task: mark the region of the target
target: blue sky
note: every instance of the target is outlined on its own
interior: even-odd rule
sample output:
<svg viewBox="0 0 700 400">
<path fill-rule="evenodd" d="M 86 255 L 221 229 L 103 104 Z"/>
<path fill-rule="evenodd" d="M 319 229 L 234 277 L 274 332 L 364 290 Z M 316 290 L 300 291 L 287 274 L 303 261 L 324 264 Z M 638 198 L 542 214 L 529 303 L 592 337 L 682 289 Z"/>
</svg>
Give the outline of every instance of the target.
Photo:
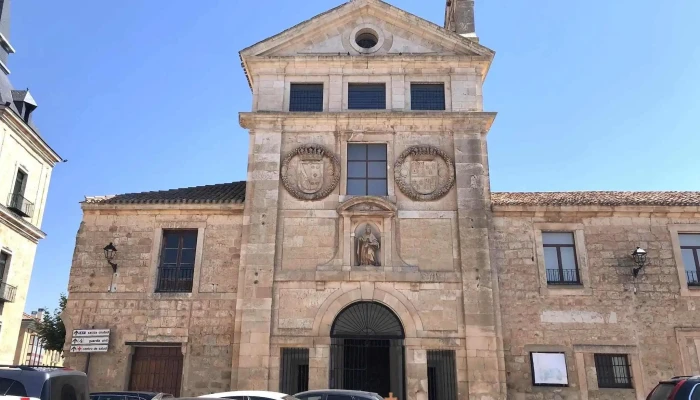
<svg viewBox="0 0 700 400">
<path fill-rule="evenodd" d="M 248 134 L 238 126 L 237 112 L 250 110 L 251 96 L 240 66 L 238 51 L 343 2 L 338 0 L 270 0 L 266 2 L 235 0 L 128 0 L 115 2 L 88 0 L 53 1 L 14 0 L 11 42 L 18 52 L 10 58 L 11 79 L 16 88 L 29 87 L 40 105 L 34 117 L 45 138 L 68 162 L 55 167 L 42 229 L 49 234 L 39 245 L 26 308 L 56 307 L 58 295 L 66 290 L 83 196 L 163 189 L 245 180 Z M 477 29 L 482 44 L 498 52 L 484 88 L 486 110 L 500 113 L 488 137 L 492 185 L 494 191 L 613 190 L 699 190 L 700 64 L 699 26 L 700 4 L 697 0 L 600 0 L 578 1 L 546 0 L 477 0 Z M 441 25 L 444 14 L 443 0 L 394 0 L 390 3 Z"/>
</svg>

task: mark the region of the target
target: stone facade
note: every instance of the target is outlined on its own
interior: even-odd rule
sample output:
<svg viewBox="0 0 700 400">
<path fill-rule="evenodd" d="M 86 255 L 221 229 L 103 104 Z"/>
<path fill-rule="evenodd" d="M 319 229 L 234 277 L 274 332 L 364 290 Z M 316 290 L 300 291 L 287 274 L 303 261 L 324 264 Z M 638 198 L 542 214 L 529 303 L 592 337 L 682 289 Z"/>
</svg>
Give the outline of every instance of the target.
<svg viewBox="0 0 700 400">
<path fill-rule="evenodd" d="M 132 387 L 139 348 L 177 347 L 184 357 L 179 392 L 192 396 L 232 389 L 279 390 L 285 384 L 285 349 L 308 350 L 308 388 L 344 386 L 348 339 L 339 333 L 338 320 L 344 311 L 361 304 L 380 305 L 399 321 L 401 335 L 382 339 L 377 325 L 362 333 L 401 350 L 390 354 L 390 388 L 403 400 L 426 400 L 435 388 L 436 349 L 450 356 L 456 399 L 642 397 L 656 380 L 675 373 L 699 371 L 700 326 L 693 316 L 695 292 L 686 283 L 678 246 L 678 232 L 695 232 L 700 195 L 691 193 L 679 201 L 652 193 L 604 206 L 596 193 L 588 204 L 575 195 L 567 208 L 554 201 L 521 200 L 518 194 L 491 194 L 485 138 L 496 114 L 482 111 L 482 84 L 494 54 L 464 32 L 445 30 L 377 0 L 354 0 L 240 52 L 253 95 L 253 111 L 240 114 L 240 124 L 251 133 L 247 182 L 168 191 L 86 199 L 75 249 L 65 318 L 67 329 L 111 328 L 110 351 L 91 357 L 90 383 L 93 390 L 118 390 Z M 574 240 L 580 285 L 550 285 L 546 276 L 542 232 L 570 232 Z M 385 149 L 386 177 L 384 196 L 352 193 L 350 167 L 352 146 L 366 144 Z M 197 231 L 191 288 L 163 294 L 163 273 L 175 263 L 168 254 L 175 246 L 180 261 L 194 244 L 167 244 L 166 231 Z M 545 387 L 532 385 L 530 352 L 563 352 L 568 370 L 567 387 Z M 633 382 L 632 389 L 598 389 L 594 354 L 626 354 Z M 348 93 L 351 83 L 384 83 L 386 110 L 351 110 Z M 322 112 L 290 112 L 292 84 L 322 83 Z M 440 83 L 444 89 L 444 111 L 412 110 L 413 83 Z M 647 248 L 650 264 L 633 280 L 629 254 L 637 245 Z M 118 249 L 116 274 L 106 262 L 101 249 L 111 241 Z M 85 354 L 67 352 L 66 365 L 85 368 Z M 364 32 L 373 32 L 376 45 L 362 47 L 353 39 Z M 448 15 L 470 15 L 469 4 L 457 2 Z"/>
</svg>

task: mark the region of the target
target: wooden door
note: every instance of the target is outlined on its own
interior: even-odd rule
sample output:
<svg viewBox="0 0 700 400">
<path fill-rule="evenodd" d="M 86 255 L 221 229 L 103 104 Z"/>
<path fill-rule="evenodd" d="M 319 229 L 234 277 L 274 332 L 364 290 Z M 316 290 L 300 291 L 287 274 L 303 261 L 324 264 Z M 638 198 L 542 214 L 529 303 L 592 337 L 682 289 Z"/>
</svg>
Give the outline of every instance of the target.
<svg viewBox="0 0 700 400">
<path fill-rule="evenodd" d="M 136 347 L 132 359 L 132 364 L 129 385 L 129 390 L 134 391 L 147 391 L 168 393 L 178 397 L 180 393 L 183 365 L 183 355 L 180 347 Z"/>
</svg>

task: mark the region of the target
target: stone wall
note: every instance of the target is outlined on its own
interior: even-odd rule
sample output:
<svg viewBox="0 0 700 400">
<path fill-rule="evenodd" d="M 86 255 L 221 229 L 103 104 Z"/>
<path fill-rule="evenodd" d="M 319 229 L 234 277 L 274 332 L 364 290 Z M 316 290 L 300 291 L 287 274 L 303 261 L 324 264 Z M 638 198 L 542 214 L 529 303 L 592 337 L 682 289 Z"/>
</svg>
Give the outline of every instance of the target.
<svg viewBox="0 0 700 400">
<path fill-rule="evenodd" d="M 79 328 L 111 328 L 109 352 L 93 355 L 90 364 L 90 390 L 124 390 L 128 388 L 131 356 L 135 345 L 168 343 L 181 346 L 185 358 L 181 395 L 198 395 L 227 390 L 231 387 L 231 362 L 241 236 L 242 212 L 240 205 L 174 206 L 94 206 L 83 204 L 84 216 L 78 234 L 69 284 L 69 297 L 65 316 L 67 332 Z M 163 229 L 198 229 L 198 238 L 193 293 L 155 293 L 155 283 Z M 118 250 L 115 260 L 119 266 L 115 277 L 105 260 L 102 248 L 112 241 Z M 66 351 L 66 366 L 82 370 L 85 366 L 86 356 Z M 107 293 L 113 283 L 114 291 Z"/>
<path fill-rule="evenodd" d="M 604 207 L 587 209 L 583 207 L 564 212 L 554 207 L 532 209 L 508 207 L 496 212 L 492 237 L 492 260 L 499 269 L 500 298 L 509 395 L 515 398 L 548 399 L 565 397 L 572 399 L 643 398 L 659 380 L 686 373 L 698 373 L 697 340 L 700 336 L 700 324 L 700 315 L 696 310 L 700 305 L 700 292 L 684 290 L 687 282 L 679 280 L 678 267 L 680 260 L 674 259 L 673 231 L 700 222 L 693 210 L 650 210 L 624 211 Z M 542 251 L 537 236 L 543 230 L 576 231 L 578 263 L 584 279 L 581 287 L 563 289 L 548 287 L 543 277 Z M 566 353 L 570 384 L 569 388 L 542 388 L 532 386 L 529 355 L 530 351 L 562 351 Z M 593 353 L 628 353 L 631 363 L 634 389 L 598 389 Z M 635 280 L 632 274 L 633 262 L 629 254 L 639 245 L 648 251 L 648 264 Z"/>
</svg>

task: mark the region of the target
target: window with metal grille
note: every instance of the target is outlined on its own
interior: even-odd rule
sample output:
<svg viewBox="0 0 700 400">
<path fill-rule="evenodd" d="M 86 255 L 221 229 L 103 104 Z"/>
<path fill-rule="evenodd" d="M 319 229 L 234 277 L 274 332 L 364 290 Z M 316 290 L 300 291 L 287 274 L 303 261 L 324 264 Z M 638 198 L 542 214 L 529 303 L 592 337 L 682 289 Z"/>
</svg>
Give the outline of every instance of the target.
<svg viewBox="0 0 700 400">
<path fill-rule="evenodd" d="M 309 348 L 281 348 L 281 354 L 280 377 L 280 392 L 285 393 L 296 393 L 303 392 L 308 390 L 309 372 Z"/>
<path fill-rule="evenodd" d="M 163 242 L 160 260 L 156 292 L 192 292 L 197 239 L 197 230 L 163 230 Z"/>
<path fill-rule="evenodd" d="M 323 84 L 291 84 L 290 89 L 290 96 L 289 111 L 294 112 L 318 112 L 323 111 Z"/>
<path fill-rule="evenodd" d="M 348 166 L 347 173 L 347 195 L 362 195 L 387 196 L 387 150 L 385 144 L 348 144 L 347 151 Z"/>
<path fill-rule="evenodd" d="M 443 83 L 436 84 L 418 83 L 411 83 L 411 110 L 445 110 L 445 92 Z"/>
<path fill-rule="evenodd" d="M 594 357 L 599 388 L 633 388 L 630 371 L 630 366 L 627 354 L 595 354 Z"/>
<path fill-rule="evenodd" d="M 368 84 L 348 83 L 348 109 L 355 110 L 386 109 L 386 87 L 384 83 L 375 84 L 377 83 Z"/>
<path fill-rule="evenodd" d="M 454 350 L 427 350 L 427 356 L 428 378 L 428 400 L 457 400 L 456 358 Z"/>
<path fill-rule="evenodd" d="M 683 262 L 688 286 L 700 286 L 700 234 L 679 234 L 679 239 Z"/>
<path fill-rule="evenodd" d="M 580 285 L 580 279 L 576 256 L 574 236 L 573 232 L 542 232 L 544 257 L 547 281 L 548 285 Z"/>
</svg>

